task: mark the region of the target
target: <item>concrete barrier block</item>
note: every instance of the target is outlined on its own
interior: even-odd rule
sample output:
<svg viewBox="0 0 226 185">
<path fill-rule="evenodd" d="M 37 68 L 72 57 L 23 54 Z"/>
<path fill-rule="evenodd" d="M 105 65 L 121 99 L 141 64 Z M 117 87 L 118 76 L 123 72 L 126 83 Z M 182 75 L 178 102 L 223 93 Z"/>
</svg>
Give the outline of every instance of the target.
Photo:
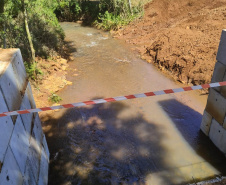
<svg viewBox="0 0 226 185">
<path fill-rule="evenodd" d="M 0 80 L 0 87 L 2 91 L 3 95 L 4 93 L 4 98 L 7 104 L 9 111 L 11 111 L 18 110 L 20 107 L 22 101 L 22 97 L 18 87 L 17 84 L 16 77 L 13 70 L 12 65 L 10 64 L 5 72 L 1 77 Z"/>
<path fill-rule="evenodd" d="M 226 86 L 222 86 L 221 85 L 220 90 L 221 95 L 225 97 L 226 99 Z M 224 79 L 223 77 L 222 81 L 226 81 L 226 74 L 225 72 Z"/>
<path fill-rule="evenodd" d="M 47 185 L 48 183 L 48 159 L 43 147 L 42 146 L 41 158 L 40 167 L 40 171 L 38 185 Z"/>
<path fill-rule="evenodd" d="M 34 125 L 32 135 L 36 140 L 38 143 L 40 147 L 42 144 L 43 134 L 44 136 L 42 129 L 41 122 L 38 114 L 37 113 L 34 121 Z"/>
<path fill-rule="evenodd" d="M 32 92 L 32 87 L 31 89 L 30 81 L 27 85 L 26 93 L 30 102 L 31 106 L 32 109 L 36 108 L 36 106 Z"/>
<path fill-rule="evenodd" d="M 27 133 L 31 134 L 31 128 L 33 116 L 33 113 L 29 113 L 31 114 L 22 114 L 21 116 L 25 129 L 27 132 Z M 21 110 L 27 109 L 31 109 L 31 107 L 29 99 L 27 93 L 25 93 L 24 98 L 23 96 L 22 103 L 20 109 Z"/>
<path fill-rule="evenodd" d="M 27 160 L 26 165 L 24 176 L 24 180 L 23 185 L 35 185 L 37 184 L 34 177 L 34 174 L 32 173 L 31 164 L 29 160 Z"/>
<path fill-rule="evenodd" d="M 45 135 L 43 135 L 43 141 L 42 141 L 45 153 L 46 153 L 48 159 L 49 161 L 50 154 L 47 143 Z"/>
<path fill-rule="evenodd" d="M 10 138 L 12 134 L 14 126 L 12 121 L 11 117 L 2 117 L 0 120 L 0 126 L 1 124 L 0 131 L 0 137 L 1 135 L 0 144 L 0 163 L 2 163 L 7 149 L 8 145 L 10 141 Z M 8 109 L 6 103 L 4 99 L 1 90 L 0 93 L 0 112 L 8 112 Z"/>
<path fill-rule="evenodd" d="M 211 83 L 218 82 L 222 82 L 225 75 L 226 69 L 226 65 L 221 64 L 223 63 L 217 62 L 215 65 L 215 66 L 212 78 Z M 221 88 L 222 87 L 215 87 L 214 89 L 218 91 L 219 93 Z"/>
<path fill-rule="evenodd" d="M 223 125 L 223 128 L 226 129 L 226 117 L 225 117 Z"/>
<path fill-rule="evenodd" d="M 221 150 L 222 150 L 221 145 L 224 132 L 224 128 L 214 119 L 213 118 L 211 125 L 209 135 L 210 138 L 215 145 L 216 146 Z"/>
<path fill-rule="evenodd" d="M 8 147 L 6 155 L 2 168 L 0 175 L 0 185 L 22 185 L 23 181 L 22 173 L 21 172 L 17 163 L 16 159 L 15 159 L 11 149 L 12 148 Z"/>
<path fill-rule="evenodd" d="M 219 46 L 217 56 L 217 60 L 223 64 L 226 65 L 226 29 L 225 29 L 223 30 L 222 31 L 222 32 Z"/>
<path fill-rule="evenodd" d="M 4 74 L 8 67 L 11 62 L 15 56 L 15 53 L 19 50 L 17 49 L 1 49 L 0 47 L 0 77 Z"/>
<path fill-rule="evenodd" d="M 14 57 L 12 61 L 12 65 L 14 70 L 15 75 L 18 81 L 18 85 L 19 89 L 21 92 L 25 91 L 27 82 L 27 76 L 25 68 L 22 57 L 21 53 L 19 49 L 18 48 L 14 55 Z"/>
<path fill-rule="evenodd" d="M 220 147 L 222 152 L 226 155 L 226 131 L 224 128 L 223 135 L 221 142 L 221 146 Z"/>
<path fill-rule="evenodd" d="M 223 125 L 224 120 L 226 111 L 226 99 L 219 93 L 215 90 L 214 89 L 210 89 L 208 98 L 207 103 L 206 110 L 216 121 L 222 125 Z"/>
<path fill-rule="evenodd" d="M 41 148 L 37 141 L 36 142 L 35 138 L 31 137 L 30 142 L 30 146 L 28 156 L 28 160 L 30 161 L 31 167 L 32 172 L 34 176 L 36 183 L 38 180 L 39 171 L 40 165 L 41 149 Z"/>
<path fill-rule="evenodd" d="M 208 136 L 209 134 L 211 124 L 212 120 L 212 117 L 205 109 L 203 115 L 202 120 L 201 127 L 200 127 L 204 134 Z"/>
<path fill-rule="evenodd" d="M 17 160 L 19 167 L 22 173 L 23 172 L 25 171 L 26 162 L 29 148 L 29 136 L 27 132 L 26 132 L 22 122 L 22 120 L 20 116 L 18 116 L 16 122 L 12 136 L 10 142 L 10 146 L 14 155 L 16 160 Z"/>
</svg>

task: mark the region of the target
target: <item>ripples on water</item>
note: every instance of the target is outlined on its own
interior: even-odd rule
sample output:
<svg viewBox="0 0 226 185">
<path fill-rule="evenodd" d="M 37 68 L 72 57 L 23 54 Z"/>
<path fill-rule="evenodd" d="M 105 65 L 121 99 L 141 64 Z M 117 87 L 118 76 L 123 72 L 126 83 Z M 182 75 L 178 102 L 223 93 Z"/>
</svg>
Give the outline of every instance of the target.
<svg viewBox="0 0 226 185">
<path fill-rule="evenodd" d="M 89 184 L 144 184 L 155 179 L 152 184 L 178 184 L 175 180 L 192 179 L 193 170 L 197 169 L 196 175 L 203 174 L 202 178 L 216 173 L 215 168 L 222 172 L 225 165 L 224 158 L 199 130 L 201 115 L 197 110 L 202 111 L 205 106 L 197 107 L 196 111 L 181 102 L 177 101 L 173 95 L 139 99 L 98 105 L 60 111 L 46 118 L 46 134 L 51 154 L 49 182 L 50 185 Z M 176 87 L 174 83 L 162 76 L 150 65 L 140 60 L 136 53 L 132 52 L 125 44 L 111 38 L 108 33 L 87 27 L 82 27 L 75 23 L 61 23 L 66 33 L 66 40 L 73 51 L 74 61 L 69 62 L 68 79 L 74 83 L 58 94 L 63 98 L 63 103 L 68 103 L 135 93 L 139 93 Z M 204 163 L 201 167 L 195 164 L 202 164 L 206 160 L 216 168 L 210 167 Z M 185 173 L 174 171 L 178 167 L 183 167 Z M 188 102 L 198 102 L 184 98 Z"/>
</svg>

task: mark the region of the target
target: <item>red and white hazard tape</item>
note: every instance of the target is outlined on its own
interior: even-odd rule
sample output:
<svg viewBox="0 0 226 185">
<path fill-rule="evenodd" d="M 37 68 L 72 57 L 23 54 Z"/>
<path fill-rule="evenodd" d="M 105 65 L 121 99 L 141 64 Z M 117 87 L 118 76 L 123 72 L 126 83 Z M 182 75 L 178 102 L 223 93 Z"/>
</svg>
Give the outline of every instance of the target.
<svg viewBox="0 0 226 185">
<path fill-rule="evenodd" d="M 49 107 L 40 108 L 32 109 L 20 110 L 9 112 L 0 113 L 0 117 L 11 116 L 23 114 L 40 112 L 44 111 L 60 109 L 69 108 L 79 107 L 87 105 L 91 105 L 104 103 L 111 102 L 120 101 L 130 99 L 141 98 L 145 97 L 162 95 L 166 94 L 170 94 L 187 91 L 197 90 L 210 88 L 222 86 L 226 86 L 226 81 L 222 81 L 224 82 L 220 82 L 207 84 L 195 86 L 191 86 L 180 88 L 173 89 L 169 89 L 158 91 L 142 93 L 143 94 L 138 94 L 122 96 L 115 97 L 102 99 L 99 99 L 87 101 L 75 103 Z"/>
</svg>

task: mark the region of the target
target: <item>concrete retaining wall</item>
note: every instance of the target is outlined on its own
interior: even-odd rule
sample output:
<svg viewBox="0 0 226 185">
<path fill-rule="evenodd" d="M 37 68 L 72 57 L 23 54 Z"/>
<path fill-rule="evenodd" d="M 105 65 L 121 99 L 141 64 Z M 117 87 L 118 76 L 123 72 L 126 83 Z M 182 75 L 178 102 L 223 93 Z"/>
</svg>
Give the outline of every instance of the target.
<svg viewBox="0 0 226 185">
<path fill-rule="evenodd" d="M 208 98 L 206 108 L 204 112 L 202 121 L 201 125 L 201 129 L 223 153 L 226 155 L 226 86 L 221 87 L 213 88 L 210 89 Z M 219 82 L 226 81 L 226 30 L 222 31 L 221 39 L 218 50 L 217 59 L 213 75 L 211 82 Z"/>
<path fill-rule="evenodd" d="M 0 185 L 47 185 L 48 181 L 48 174 L 49 152 L 45 137 L 43 133 L 39 116 L 36 112 L 32 114 L 26 114 L 18 116 L 6 117 L 0 118 Z M 30 84 L 28 81 L 20 50 L 18 49 L 0 49 L 0 112 L 5 112 L 23 109 L 28 109 L 36 107 L 32 93 Z"/>
</svg>

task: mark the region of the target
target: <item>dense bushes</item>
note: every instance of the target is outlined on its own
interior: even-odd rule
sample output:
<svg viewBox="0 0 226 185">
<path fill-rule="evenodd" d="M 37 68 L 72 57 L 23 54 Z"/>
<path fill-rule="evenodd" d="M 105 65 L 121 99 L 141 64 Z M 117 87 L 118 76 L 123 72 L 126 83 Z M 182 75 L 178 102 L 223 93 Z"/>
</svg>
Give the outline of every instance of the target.
<svg viewBox="0 0 226 185">
<path fill-rule="evenodd" d="M 0 47 L 4 47 L 4 37 L 7 48 L 20 48 L 25 60 L 31 60 L 32 53 L 31 40 L 35 51 L 36 56 L 40 56 L 45 58 L 49 56 L 61 53 L 64 39 L 64 33 L 57 20 L 64 21 L 70 21 L 83 20 L 83 23 L 93 24 L 102 29 L 107 30 L 120 28 L 123 25 L 127 24 L 135 18 L 141 15 L 142 11 L 142 7 L 141 3 L 134 5 L 129 4 L 130 0 L 102 0 L 98 1 L 80 0 L 5 0 L 0 2 L 6 2 L 3 5 L 4 9 L 4 13 L 0 15 Z M 27 25 L 26 27 L 25 18 L 27 14 Z M 29 35 L 28 33 L 27 26 L 29 29 Z M 2 4 L 0 8 L 2 9 Z"/>
<path fill-rule="evenodd" d="M 77 0 L 59 0 L 54 12 L 60 21 L 73 21 L 79 19 L 82 13 L 81 4 L 81 2 Z"/>
<path fill-rule="evenodd" d="M 83 20 L 84 23 L 90 24 L 98 17 L 99 11 L 99 1 L 80 0 L 59 0 L 58 3 L 57 8 L 56 6 L 55 13 L 56 15 L 60 21 L 72 21 Z"/>
<path fill-rule="evenodd" d="M 142 15 L 143 11 L 142 1 L 140 0 L 136 1 L 136 4 L 131 4 L 129 0 L 102 0 L 98 1 L 80 0 L 60 0 L 57 7 L 56 6 L 55 12 L 59 20 L 64 21 L 71 21 L 82 20 L 85 24 L 95 25 L 99 28 L 106 30 L 117 29 L 122 26 L 127 24 L 133 20 L 133 19 Z"/>
<path fill-rule="evenodd" d="M 108 4 L 104 1 L 105 2 L 101 5 L 106 9 L 107 9 L 104 13 L 100 13 L 97 20 L 94 23 L 97 27 L 106 30 L 116 30 L 125 25 L 126 25 L 136 18 L 137 18 L 143 15 L 143 11 L 142 4 L 140 3 L 136 6 L 132 7 L 131 8 L 127 2 L 127 1 L 122 0 L 114 1 L 109 0 L 109 2 L 113 2 L 112 4 Z"/>
<path fill-rule="evenodd" d="M 62 29 L 59 24 L 54 11 L 57 6 L 57 2 L 54 0 L 32 0 L 25 2 L 25 6 L 27 14 L 28 20 L 28 24 L 31 35 L 32 40 L 34 47 L 37 56 L 46 57 L 57 52 L 61 53 L 62 44 L 63 46 L 64 33 Z M 5 2 L 4 13 L 1 17 L 0 31 L 0 47 L 3 47 L 4 41 L 4 34 L 6 39 L 6 48 L 20 48 L 22 53 L 25 60 L 29 60 L 31 57 L 31 50 L 29 46 L 28 37 L 26 32 L 24 20 L 24 16 L 21 3 L 23 1 L 17 0 L 7 0 Z"/>
<path fill-rule="evenodd" d="M 106 30 L 116 30 L 120 28 L 122 26 L 127 24 L 136 18 L 142 16 L 143 12 L 143 7 L 141 1 L 137 1 L 139 2 L 135 4 L 132 4 L 130 0 L 100 0 L 100 12 L 98 18 L 95 22 L 95 25 L 99 28 Z"/>
</svg>

